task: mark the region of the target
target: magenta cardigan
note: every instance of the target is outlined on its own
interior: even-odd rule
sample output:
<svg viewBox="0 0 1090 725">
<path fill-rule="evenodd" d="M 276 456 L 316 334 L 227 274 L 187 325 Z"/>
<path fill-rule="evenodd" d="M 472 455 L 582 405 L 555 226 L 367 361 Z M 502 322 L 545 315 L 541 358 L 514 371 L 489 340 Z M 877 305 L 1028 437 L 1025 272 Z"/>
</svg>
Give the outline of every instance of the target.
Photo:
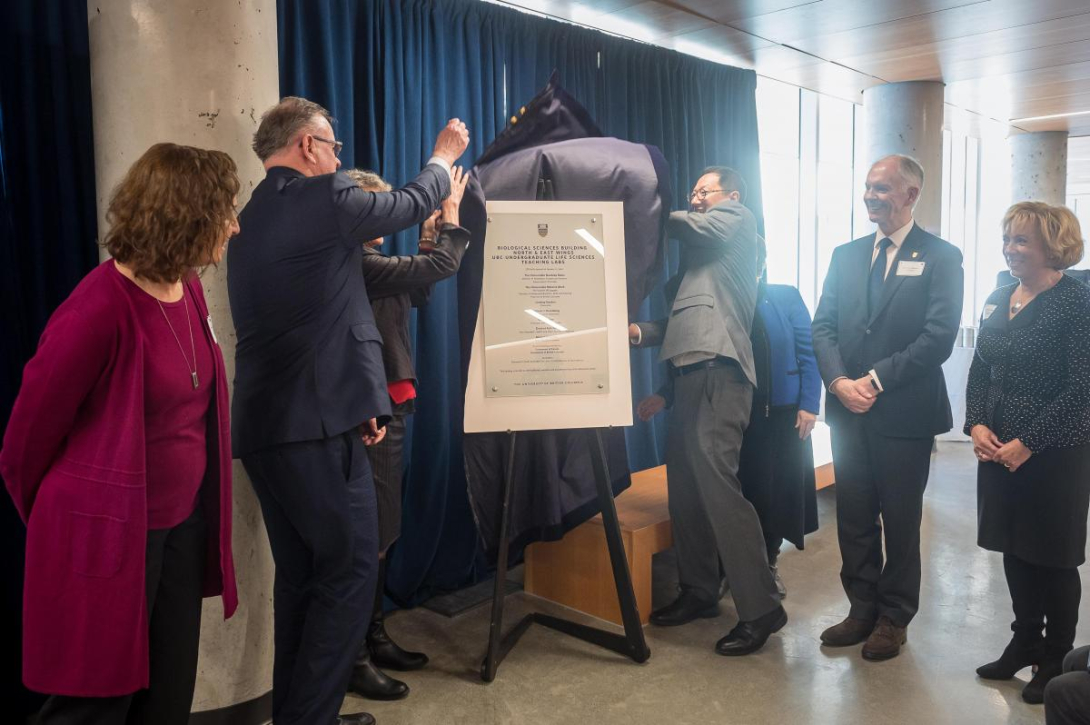
<svg viewBox="0 0 1090 725">
<path fill-rule="evenodd" d="M 51 694 L 99 697 L 129 694 L 148 686 L 148 616 L 145 587 L 145 552 L 147 532 L 144 424 L 143 340 L 132 301 L 106 262 L 87 275 L 49 320 L 36 353 L 24 370 L 23 382 L 0 449 L 0 473 L 28 530 L 24 598 L 23 679 L 29 689 Z M 203 596 L 222 595 L 225 618 L 238 607 L 231 543 L 232 487 L 226 375 L 199 280 L 194 276 L 186 282 L 205 322 L 202 328 L 214 351 L 216 392 L 210 410 L 208 465 L 201 495 L 209 530 L 208 560 Z"/>
</svg>

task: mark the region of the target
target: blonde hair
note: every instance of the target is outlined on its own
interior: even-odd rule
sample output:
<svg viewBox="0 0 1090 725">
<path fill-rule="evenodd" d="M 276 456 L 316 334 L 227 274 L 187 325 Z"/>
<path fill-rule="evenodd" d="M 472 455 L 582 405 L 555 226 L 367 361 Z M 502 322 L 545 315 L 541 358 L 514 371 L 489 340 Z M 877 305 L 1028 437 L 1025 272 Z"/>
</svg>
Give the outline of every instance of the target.
<svg viewBox="0 0 1090 725">
<path fill-rule="evenodd" d="M 347 176 L 359 186 L 363 191 L 380 192 L 387 192 L 391 191 L 392 187 L 388 182 L 375 172 L 369 170 L 357 169 L 349 169 L 344 172 Z"/>
<path fill-rule="evenodd" d="M 1078 219 L 1070 209 L 1061 205 L 1054 206 L 1038 201 L 1024 201 L 1012 205 L 1005 214 L 1002 221 L 1002 229 L 1006 235 L 1014 223 L 1029 223 L 1034 225 L 1045 244 L 1047 260 L 1054 269 L 1061 270 L 1074 266 L 1084 257 L 1084 244 Z"/>
</svg>

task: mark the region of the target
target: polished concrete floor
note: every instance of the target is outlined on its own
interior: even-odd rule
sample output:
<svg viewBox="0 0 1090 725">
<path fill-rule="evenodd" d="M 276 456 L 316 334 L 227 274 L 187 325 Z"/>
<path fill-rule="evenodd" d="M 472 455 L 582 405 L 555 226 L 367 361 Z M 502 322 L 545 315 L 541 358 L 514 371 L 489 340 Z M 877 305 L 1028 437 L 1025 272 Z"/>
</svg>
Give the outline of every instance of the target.
<svg viewBox="0 0 1090 725">
<path fill-rule="evenodd" d="M 348 697 L 344 712 L 366 710 L 376 715 L 380 725 L 456 725 L 561 724 L 592 725 L 737 723 L 742 724 L 910 724 L 1044 723 L 1043 708 L 1022 703 L 1019 692 L 1030 672 L 1010 682 L 992 683 L 977 680 L 974 667 L 999 655 L 1009 638 L 1010 605 L 999 556 L 975 547 L 975 462 L 967 443 L 943 443 L 934 457 L 925 508 L 923 539 L 924 572 L 921 609 L 909 629 L 907 647 L 897 659 L 880 663 L 864 662 L 857 647 L 833 650 L 819 648 L 818 633 L 847 613 L 839 578 L 833 491 L 820 493 L 821 529 L 808 539 L 805 552 L 790 548 L 781 555 L 780 568 L 788 589 L 789 624 L 756 655 L 735 659 L 716 656 L 712 646 L 737 620 L 731 601 L 725 598 L 719 619 L 701 620 L 680 628 L 645 628 L 653 656 L 642 666 L 540 626 L 530 630 L 506 660 L 493 684 L 482 684 L 477 673 L 488 629 L 489 609 L 483 605 L 453 620 L 420 608 L 392 616 L 389 627 L 403 644 L 429 652 L 433 662 L 423 671 L 402 675 L 413 689 L 407 700 L 386 704 Z M 671 552 L 655 558 L 655 607 L 673 599 L 676 576 Z M 509 599 L 507 623 L 534 609 L 576 617 L 572 612 L 521 593 Z M 1090 643 L 1090 596 L 1082 603 L 1079 642 Z M 1090 583 L 1090 568 L 1083 566 L 1083 580 Z"/>
</svg>

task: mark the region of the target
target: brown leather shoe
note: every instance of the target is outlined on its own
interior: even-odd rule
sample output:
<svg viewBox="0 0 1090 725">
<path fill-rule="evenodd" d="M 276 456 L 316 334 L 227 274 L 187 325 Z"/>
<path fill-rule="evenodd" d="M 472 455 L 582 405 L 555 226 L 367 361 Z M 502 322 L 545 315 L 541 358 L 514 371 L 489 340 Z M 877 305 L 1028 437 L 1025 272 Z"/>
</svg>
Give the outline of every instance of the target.
<svg viewBox="0 0 1090 725">
<path fill-rule="evenodd" d="M 901 646 L 907 642 L 907 628 L 896 626 L 888 617 L 880 616 L 874 630 L 868 638 L 862 649 L 863 658 L 872 661 L 887 660 L 897 656 L 900 652 Z"/>
<path fill-rule="evenodd" d="M 820 636 L 822 645 L 832 647 L 843 647 L 855 645 L 867 640 L 873 630 L 875 625 L 874 621 L 855 618 L 849 616 L 838 624 L 828 628 Z"/>
</svg>

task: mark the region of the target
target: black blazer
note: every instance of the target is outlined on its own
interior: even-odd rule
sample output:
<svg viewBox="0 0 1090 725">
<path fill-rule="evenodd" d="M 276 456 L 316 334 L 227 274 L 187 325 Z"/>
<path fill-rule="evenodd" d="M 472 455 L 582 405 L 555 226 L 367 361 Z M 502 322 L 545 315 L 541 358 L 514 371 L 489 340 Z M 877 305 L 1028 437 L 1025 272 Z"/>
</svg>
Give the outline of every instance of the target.
<svg viewBox="0 0 1090 725">
<path fill-rule="evenodd" d="M 274 444 L 325 438 L 343 433 L 371 418 L 389 419 L 390 409 L 380 342 L 361 269 L 364 242 L 421 223 L 449 192 L 449 173 L 439 165 L 429 165 L 403 189 L 382 193 L 364 192 L 343 173 L 309 177 L 289 168 L 270 168 L 239 217 L 241 230 L 228 247 L 228 293 L 237 336 L 235 383 L 231 427 L 235 458 Z"/>
<path fill-rule="evenodd" d="M 893 263 L 877 307 L 868 315 L 867 291 L 875 233 L 838 247 L 834 252 L 812 327 L 814 349 L 826 387 L 839 377 L 857 378 L 874 369 L 884 389 L 865 417 L 878 433 L 892 437 L 930 437 L 952 429 L 952 415 L 941 365 L 951 353 L 960 324 L 963 299 L 962 253 L 957 248 L 914 224 Z M 853 415 L 833 394 L 826 395 L 826 420 L 833 426 Z M 919 262 L 925 264 L 919 276 L 898 275 L 901 262 Z"/>
<path fill-rule="evenodd" d="M 365 248 L 363 256 L 363 273 L 375 320 L 383 341 L 383 359 L 387 381 L 416 380 L 413 363 L 409 326 L 411 308 L 425 305 L 435 282 L 454 275 L 458 269 L 470 238 L 469 231 L 459 226 L 445 223 L 437 235 L 433 251 L 409 256 L 388 256 L 374 249 Z"/>
<path fill-rule="evenodd" d="M 982 424 L 990 427 L 1002 443 L 1018 438 L 1035 454 L 1051 449 L 1090 445 L 1090 289 L 1066 274 L 1054 287 L 1040 294 L 1011 320 L 1008 313 L 1015 284 L 996 289 L 986 301 L 980 323 L 976 350 L 967 381 L 965 434 L 969 436 L 974 425 Z"/>
</svg>

